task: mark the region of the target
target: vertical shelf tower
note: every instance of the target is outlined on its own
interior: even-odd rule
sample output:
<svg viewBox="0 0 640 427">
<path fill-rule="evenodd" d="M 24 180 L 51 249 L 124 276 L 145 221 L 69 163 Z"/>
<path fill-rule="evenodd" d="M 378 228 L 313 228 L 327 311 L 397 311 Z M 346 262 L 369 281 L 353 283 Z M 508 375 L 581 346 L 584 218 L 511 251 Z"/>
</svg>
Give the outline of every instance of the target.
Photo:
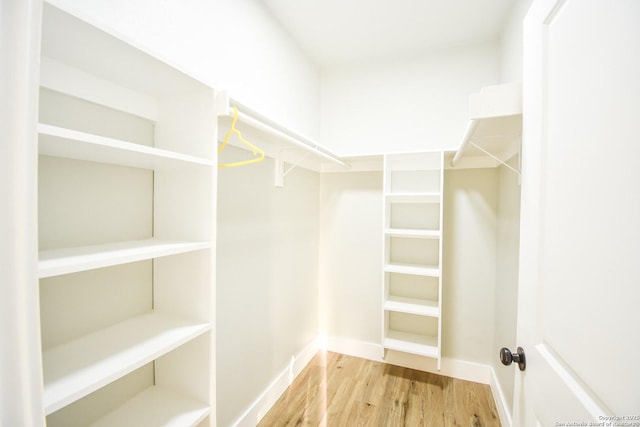
<svg viewBox="0 0 640 427">
<path fill-rule="evenodd" d="M 384 230 L 383 289 L 382 304 L 383 310 L 382 345 L 384 354 L 389 349 L 437 359 L 437 368 L 440 369 L 441 351 L 442 271 L 443 171 L 444 152 L 425 152 L 423 153 L 394 154 L 384 155 Z"/>
<path fill-rule="evenodd" d="M 38 180 L 39 276 L 44 408 L 48 426 L 111 426 L 132 425 L 198 426 L 215 425 L 214 298 L 216 155 L 216 119 L 212 89 L 141 50 L 47 2 L 43 12 L 38 138 L 39 151 Z"/>
</svg>

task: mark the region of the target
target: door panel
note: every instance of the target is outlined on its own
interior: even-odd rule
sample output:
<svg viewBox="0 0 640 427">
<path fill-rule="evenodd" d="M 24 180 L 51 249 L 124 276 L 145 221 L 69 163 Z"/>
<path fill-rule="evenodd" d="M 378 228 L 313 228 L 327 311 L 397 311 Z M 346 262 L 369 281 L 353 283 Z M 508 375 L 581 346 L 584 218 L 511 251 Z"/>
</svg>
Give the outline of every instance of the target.
<svg viewBox="0 0 640 427">
<path fill-rule="evenodd" d="M 640 371 L 625 356 L 640 351 L 640 263 L 637 259 L 640 252 L 640 136 L 640 2 L 636 0 L 540 0 L 534 2 L 525 22 L 523 170 L 518 338 L 529 359 L 526 373 L 518 377 L 515 425 L 536 425 L 536 417 L 542 425 L 574 421 L 596 420 L 605 415 L 640 415 Z"/>
</svg>

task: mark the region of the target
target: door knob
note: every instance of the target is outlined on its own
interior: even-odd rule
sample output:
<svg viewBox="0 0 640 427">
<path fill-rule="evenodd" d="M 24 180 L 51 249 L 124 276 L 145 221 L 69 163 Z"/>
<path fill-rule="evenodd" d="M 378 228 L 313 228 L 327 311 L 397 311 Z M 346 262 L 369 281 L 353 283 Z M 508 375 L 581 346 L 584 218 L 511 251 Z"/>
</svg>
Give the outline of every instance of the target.
<svg viewBox="0 0 640 427">
<path fill-rule="evenodd" d="M 509 366 L 513 362 L 517 363 L 520 370 L 524 371 L 526 367 L 526 362 L 524 350 L 520 347 L 517 347 L 516 353 L 512 353 L 508 348 L 504 347 L 499 351 L 500 360 L 504 366 Z"/>
</svg>

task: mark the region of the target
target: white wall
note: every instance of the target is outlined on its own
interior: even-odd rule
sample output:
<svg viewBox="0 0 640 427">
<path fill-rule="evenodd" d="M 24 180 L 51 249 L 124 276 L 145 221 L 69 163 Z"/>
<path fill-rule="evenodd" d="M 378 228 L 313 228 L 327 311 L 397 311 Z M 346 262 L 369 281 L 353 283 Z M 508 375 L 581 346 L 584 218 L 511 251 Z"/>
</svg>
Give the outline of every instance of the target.
<svg viewBox="0 0 640 427">
<path fill-rule="evenodd" d="M 501 54 L 500 58 L 501 62 L 500 79 L 502 83 L 517 82 L 522 81 L 523 29 L 523 19 L 533 0 L 517 0 L 514 4 L 501 36 L 500 48 Z"/>
<path fill-rule="evenodd" d="M 125 38 L 154 52 L 179 68 L 193 74 L 217 90 L 228 90 L 231 96 L 255 110 L 314 139 L 319 137 L 319 72 L 258 1 L 248 0 L 223 0 L 213 1 L 191 0 L 52 0 L 52 2 L 73 10 L 85 18 L 121 33 Z"/>
<path fill-rule="evenodd" d="M 243 167 L 220 169 L 218 179 L 217 295 L 216 331 L 217 363 L 217 403 L 218 425 L 227 427 L 248 408 L 302 349 L 316 338 L 318 327 L 318 299 L 319 195 L 320 178 L 317 173 L 298 168 L 286 176 L 284 189 L 273 187 L 273 160 L 268 158 L 263 162 Z M 245 159 L 248 152 L 229 146 L 223 154 L 231 161 Z"/>
<path fill-rule="evenodd" d="M 494 319 L 494 292 L 496 273 L 495 255 L 496 247 L 497 176 L 496 169 L 469 169 L 465 170 L 448 170 L 445 174 L 443 249 L 443 356 L 483 364 L 490 364 L 493 356 L 492 352 Z"/>
<path fill-rule="evenodd" d="M 425 57 L 401 62 L 387 62 L 369 63 L 322 70 L 321 143 L 341 155 L 373 154 L 391 152 L 457 148 L 464 133 L 468 118 L 469 95 L 478 91 L 484 86 L 499 82 L 499 51 L 497 45 L 488 44 L 477 46 L 439 51 Z"/>
<path fill-rule="evenodd" d="M 322 174 L 321 179 L 320 206 L 320 251 L 319 334 L 326 337 L 380 344 L 381 337 L 382 253 L 383 249 L 381 232 L 383 219 L 382 172 L 361 172 L 357 173 Z"/>
</svg>

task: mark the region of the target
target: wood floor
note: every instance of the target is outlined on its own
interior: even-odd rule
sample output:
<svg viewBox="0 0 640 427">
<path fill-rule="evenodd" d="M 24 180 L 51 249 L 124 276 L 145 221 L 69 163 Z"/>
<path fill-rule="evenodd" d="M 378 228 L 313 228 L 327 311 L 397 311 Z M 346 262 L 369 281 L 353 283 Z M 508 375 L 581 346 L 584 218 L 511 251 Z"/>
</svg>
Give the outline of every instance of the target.
<svg viewBox="0 0 640 427">
<path fill-rule="evenodd" d="M 319 352 L 257 426 L 323 426 L 334 427 L 371 426 L 375 427 L 416 426 L 465 426 L 501 426 L 498 417 L 489 386 L 366 360 L 330 352 Z"/>
</svg>

